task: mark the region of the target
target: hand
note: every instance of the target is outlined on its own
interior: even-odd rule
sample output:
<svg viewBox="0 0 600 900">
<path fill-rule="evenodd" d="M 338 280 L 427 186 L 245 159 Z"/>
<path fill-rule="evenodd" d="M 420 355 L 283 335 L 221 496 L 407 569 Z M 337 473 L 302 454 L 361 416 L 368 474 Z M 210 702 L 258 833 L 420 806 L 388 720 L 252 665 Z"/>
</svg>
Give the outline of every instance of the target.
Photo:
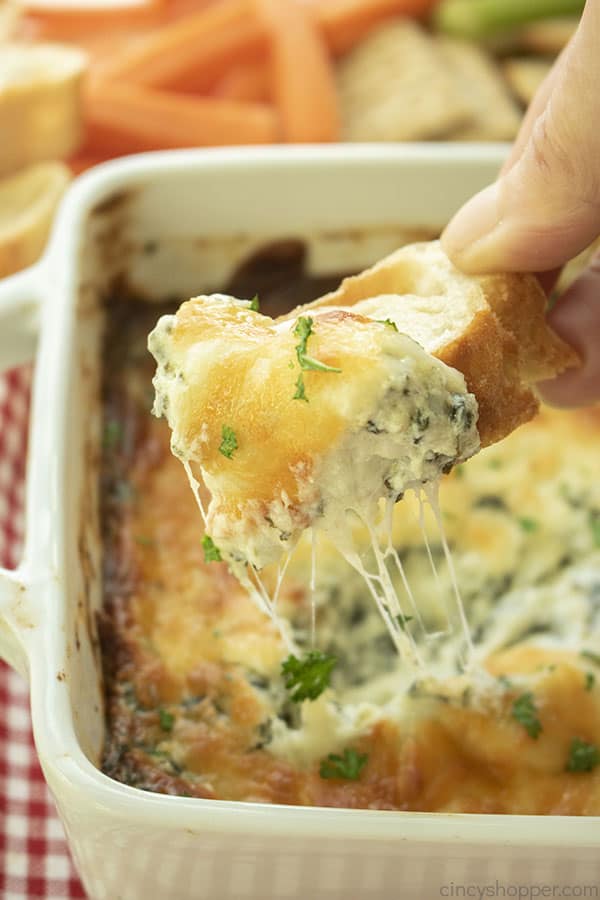
<svg viewBox="0 0 600 900">
<path fill-rule="evenodd" d="M 470 274 L 508 270 L 548 272 L 563 265 L 600 235 L 600 0 L 588 0 L 578 30 L 557 61 L 531 104 L 511 153 L 497 182 L 476 195 L 458 212 L 441 237 L 444 249 L 457 266 Z M 582 405 L 600 400 L 600 252 L 583 275 L 564 293 L 548 317 L 554 329 L 582 355 L 582 369 L 574 369 L 539 387 L 545 399 L 560 406 Z M 547 274 L 541 283 L 550 284 L 553 276 Z"/>
</svg>

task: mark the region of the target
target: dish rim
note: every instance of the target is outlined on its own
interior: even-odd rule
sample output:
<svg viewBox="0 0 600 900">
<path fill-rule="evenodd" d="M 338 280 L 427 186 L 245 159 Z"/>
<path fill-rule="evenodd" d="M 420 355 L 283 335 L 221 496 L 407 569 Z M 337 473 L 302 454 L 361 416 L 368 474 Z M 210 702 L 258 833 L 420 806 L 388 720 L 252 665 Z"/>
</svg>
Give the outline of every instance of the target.
<svg viewBox="0 0 600 900">
<path fill-rule="evenodd" d="M 404 841 L 444 844 L 501 845 L 521 847 L 597 847 L 600 843 L 599 816 L 535 816 L 406 812 L 290 806 L 158 795 L 114 781 L 94 766 L 81 749 L 76 737 L 66 682 L 58 678 L 67 650 L 65 636 L 51 620 L 51 613 L 65 607 L 61 561 L 66 557 L 65 503 L 54 505 L 58 517 L 36 516 L 38 509 L 50 509 L 66 488 L 65 452 L 68 429 L 67 402 L 57 411 L 57 397 L 67 398 L 66 383 L 71 369 L 68 357 L 73 339 L 79 256 L 85 218 L 93 207 L 119 190 L 134 188 L 151 178 L 176 170 L 179 174 L 196 167 L 246 169 L 249 174 L 261 167 L 333 167 L 351 162 L 367 168 L 384 163 L 455 166 L 474 160 L 501 164 L 507 145 L 466 148 L 415 144 L 410 146 L 294 147 L 160 152 L 106 163 L 76 180 L 63 202 L 44 258 L 19 281 L 40 299 L 40 343 L 32 400 L 26 513 L 27 533 L 24 558 L 13 578 L 20 594 L 26 593 L 26 624 L 21 627 L 21 638 L 28 662 L 35 741 L 44 771 L 59 801 L 62 795 L 83 806 L 90 804 L 110 818 L 149 828 L 153 826 L 192 833 L 226 832 L 314 839 L 331 836 L 377 841 Z"/>
</svg>

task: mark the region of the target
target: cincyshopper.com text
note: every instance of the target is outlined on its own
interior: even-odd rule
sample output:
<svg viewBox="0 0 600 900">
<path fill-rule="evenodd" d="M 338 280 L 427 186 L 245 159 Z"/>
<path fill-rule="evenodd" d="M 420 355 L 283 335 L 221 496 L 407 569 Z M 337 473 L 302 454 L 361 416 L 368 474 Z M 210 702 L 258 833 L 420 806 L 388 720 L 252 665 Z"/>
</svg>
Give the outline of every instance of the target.
<svg viewBox="0 0 600 900">
<path fill-rule="evenodd" d="M 486 898 L 517 898 L 517 900 L 533 900 L 533 898 L 600 898 L 600 887 L 596 884 L 569 884 L 531 883 L 533 884 L 501 882 L 497 880 L 489 883 L 472 883 L 464 884 L 453 882 L 446 883 L 440 886 L 439 893 L 440 897 L 455 900 L 459 898 L 475 898 L 479 900 Z"/>
</svg>

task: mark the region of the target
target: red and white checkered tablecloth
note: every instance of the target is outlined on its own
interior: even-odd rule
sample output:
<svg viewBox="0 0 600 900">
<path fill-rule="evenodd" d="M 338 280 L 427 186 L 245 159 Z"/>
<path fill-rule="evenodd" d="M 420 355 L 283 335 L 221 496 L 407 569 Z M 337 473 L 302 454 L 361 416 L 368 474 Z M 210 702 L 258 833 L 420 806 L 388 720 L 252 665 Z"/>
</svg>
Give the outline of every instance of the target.
<svg viewBox="0 0 600 900">
<path fill-rule="evenodd" d="M 33 898 L 51 898 L 61 900 L 86 897 L 71 861 L 63 830 L 37 760 L 32 736 L 27 683 L 7 666 L 0 662 L 0 899 L 5 900 L 29 900 Z M 31 372 L 28 366 L 0 376 L 0 566 L 16 567 L 20 556 L 23 528 L 23 504 L 27 421 Z"/>
</svg>

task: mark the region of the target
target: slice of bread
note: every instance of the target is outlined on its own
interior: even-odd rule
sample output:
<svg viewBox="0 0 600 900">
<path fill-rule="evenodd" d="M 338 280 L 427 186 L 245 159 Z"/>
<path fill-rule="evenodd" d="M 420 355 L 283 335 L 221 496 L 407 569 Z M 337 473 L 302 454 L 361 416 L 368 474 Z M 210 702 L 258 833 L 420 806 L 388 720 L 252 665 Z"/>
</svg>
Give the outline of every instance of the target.
<svg viewBox="0 0 600 900">
<path fill-rule="evenodd" d="M 493 58 L 480 47 L 469 41 L 440 36 L 437 40 L 437 45 L 453 76 L 457 88 L 470 107 L 472 120 L 458 129 L 450 135 L 451 139 L 460 141 L 513 140 L 517 135 L 522 118 L 520 109 L 510 94 L 500 70 Z"/>
<path fill-rule="evenodd" d="M 407 19 L 397 19 L 376 29 L 358 46 L 347 54 L 338 65 L 337 78 L 344 139 L 350 141 L 414 141 L 440 137 L 471 121 L 471 106 L 455 83 L 435 42 L 424 29 Z"/>
<path fill-rule="evenodd" d="M 539 407 L 533 384 L 581 363 L 576 353 L 547 326 L 545 315 L 547 299 L 534 275 L 508 273 L 478 277 L 464 275 L 448 260 L 439 241 L 405 246 L 363 273 L 345 279 L 338 289 L 283 317 L 290 318 L 324 306 L 347 307 L 375 319 L 391 319 L 400 331 L 415 339 L 426 351 L 464 374 L 469 390 L 475 394 L 479 405 L 478 428 L 482 446 L 496 442 L 533 417 Z"/>
</svg>

